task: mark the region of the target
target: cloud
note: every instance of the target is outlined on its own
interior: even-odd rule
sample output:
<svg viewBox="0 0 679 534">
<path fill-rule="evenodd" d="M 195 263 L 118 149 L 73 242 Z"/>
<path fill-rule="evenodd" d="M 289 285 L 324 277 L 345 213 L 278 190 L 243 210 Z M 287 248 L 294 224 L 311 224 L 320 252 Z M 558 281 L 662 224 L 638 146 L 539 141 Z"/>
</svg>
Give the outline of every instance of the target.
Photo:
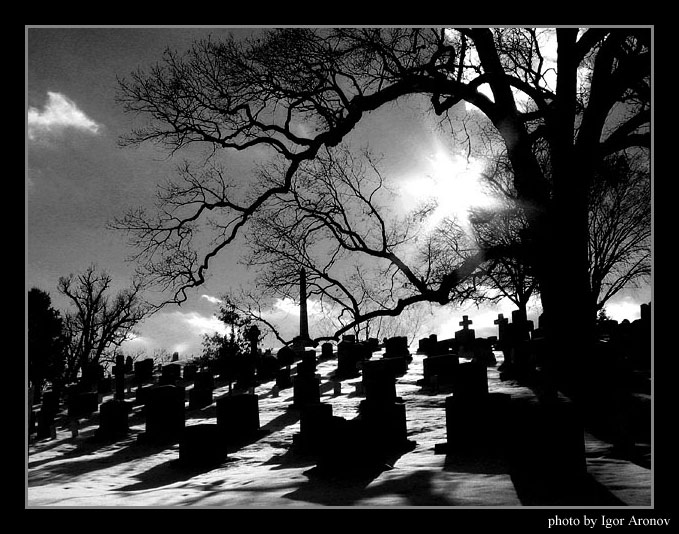
<svg viewBox="0 0 679 534">
<path fill-rule="evenodd" d="M 218 304 L 222 303 L 222 300 L 216 297 L 204 294 L 200 296 L 205 299 L 209 302 L 213 304 Z"/>
<path fill-rule="evenodd" d="M 42 111 L 32 106 L 28 110 L 28 136 L 30 140 L 35 141 L 52 135 L 59 134 L 69 128 L 96 135 L 102 127 L 86 115 L 73 101 L 62 94 L 54 92 L 48 92 L 48 100 Z"/>
<path fill-rule="evenodd" d="M 187 325 L 190 333 L 201 336 L 204 334 L 212 334 L 216 332 L 223 334 L 227 333 L 227 329 L 223 322 L 214 316 L 207 317 L 197 312 L 193 311 L 191 312 L 174 312 L 172 315 L 179 323 Z"/>
</svg>

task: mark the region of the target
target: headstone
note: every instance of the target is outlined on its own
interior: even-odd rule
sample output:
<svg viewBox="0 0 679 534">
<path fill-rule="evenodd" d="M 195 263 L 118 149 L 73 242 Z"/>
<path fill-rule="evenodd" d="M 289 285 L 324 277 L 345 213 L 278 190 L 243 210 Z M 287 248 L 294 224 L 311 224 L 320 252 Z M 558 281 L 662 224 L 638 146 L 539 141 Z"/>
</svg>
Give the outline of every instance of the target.
<svg viewBox="0 0 679 534">
<path fill-rule="evenodd" d="M 137 404 L 144 405 L 148 398 L 150 391 L 158 387 L 157 385 L 150 384 L 148 385 L 141 385 L 137 387 L 135 395 L 134 403 Z"/>
<path fill-rule="evenodd" d="M 316 404 L 320 402 L 320 379 L 316 375 L 316 367 L 315 356 L 307 357 L 297 365 L 297 373 L 293 380 L 293 406 L 300 409 L 308 404 Z"/>
<path fill-rule="evenodd" d="M 278 360 L 281 367 L 289 367 L 294 364 L 296 357 L 296 353 L 289 346 L 285 346 L 279 349 L 276 356 Z"/>
<path fill-rule="evenodd" d="M 488 382 L 487 367 L 484 363 L 472 362 L 459 363 L 455 373 L 453 387 L 453 394 L 458 397 L 473 397 L 471 398 L 485 397 L 488 393 Z"/>
<path fill-rule="evenodd" d="M 176 363 L 172 363 L 162 366 L 161 371 L 161 376 L 159 382 L 160 385 L 175 385 L 177 381 L 181 379 L 181 368 L 180 364 Z"/>
<path fill-rule="evenodd" d="M 99 410 L 99 419 L 100 425 L 95 433 L 95 437 L 99 439 L 116 439 L 124 437 L 129 433 L 129 427 L 128 416 L 130 412 L 130 405 L 126 401 L 114 398 L 102 403 Z"/>
<path fill-rule="evenodd" d="M 82 371 L 82 375 L 81 382 L 85 390 L 95 390 L 98 382 L 104 378 L 105 374 L 104 368 L 101 364 L 94 362 L 86 364 Z"/>
<path fill-rule="evenodd" d="M 292 387 L 293 385 L 291 374 L 289 367 L 282 367 L 277 371 L 276 378 L 276 385 L 279 390 L 287 389 Z"/>
<path fill-rule="evenodd" d="M 172 356 L 171 362 L 178 362 L 179 358 L 179 354 L 178 352 L 174 352 Z"/>
<path fill-rule="evenodd" d="M 458 355 L 452 354 L 439 355 L 429 356 L 423 359 L 423 378 L 420 385 L 427 386 L 433 386 L 434 379 L 436 379 L 436 385 L 452 385 L 454 382 L 459 363 Z"/>
<path fill-rule="evenodd" d="M 384 357 L 403 357 L 411 361 L 411 356 L 408 347 L 407 336 L 395 336 L 385 340 L 385 348 Z"/>
<path fill-rule="evenodd" d="M 473 342 L 475 338 L 475 331 L 468 326 L 474 322 L 469 319 L 467 315 L 463 315 L 463 320 L 458 323 L 464 328 L 455 332 L 455 340 L 458 346 L 458 353 L 460 357 L 470 358 L 473 357 Z"/>
<path fill-rule="evenodd" d="M 293 444 L 297 451 L 305 453 L 315 453 L 326 449 L 327 441 L 330 437 L 330 427 L 332 419 L 332 405 L 320 402 L 315 404 L 307 404 L 301 409 L 300 416 L 300 433 L 293 435 Z"/>
<path fill-rule="evenodd" d="M 51 437 L 51 430 L 55 423 L 55 419 L 59 409 L 59 392 L 52 390 L 43 391 L 41 406 L 37 416 L 37 420 L 36 439 L 45 439 Z"/>
<path fill-rule="evenodd" d="M 337 369 L 334 376 L 339 379 L 354 378 L 360 375 L 357 365 L 364 358 L 364 352 L 360 346 L 355 342 L 355 336 L 351 335 L 345 335 L 342 340 L 337 344 L 337 354 L 338 360 Z"/>
<path fill-rule="evenodd" d="M 101 395 L 105 395 L 110 394 L 113 390 L 113 386 L 111 377 L 107 376 L 100 380 L 97 385 L 97 390 L 96 388 L 97 393 Z"/>
<path fill-rule="evenodd" d="M 269 349 L 258 359 L 257 372 L 257 379 L 260 383 L 267 382 L 276 378 L 280 365 L 276 357 L 275 358 Z"/>
<path fill-rule="evenodd" d="M 324 359 L 329 359 L 333 357 L 333 353 L 334 349 L 332 343 L 326 342 L 328 343 L 323 343 L 321 346 L 321 358 Z"/>
<path fill-rule="evenodd" d="M 114 368 L 115 378 L 115 393 L 114 398 L 117 400 L 125 400 L 125 368 L 124 357 L 121 353 L 116 356 L 116 364 Z"/>
<path fill-rule="evenodd" d="M 371 337 L 367 338 L 366 343 L 371 353 L 379 351 L 379 342 L 378 338 Z"/>
<path fill-rule="evenodd" d="M 229 395 L 219 398 L 216 402 L 216 415 L 217 423 L 226 440 L 229 445 L 240 443 L 256 435 L 260 429 L 258 396 L 250 394 L 239 394 L 237 395 Z"/>
<path fill-rule="evenodd" d="M 198 366 L 194 364 L 185 364 L 182 370 L 182 379 L 185 381 L 190 381 L 194 380 L 196 375 L 198 372 Z"/>
<path fill-rule="evenodd" d="M 498 327 L 497 345 L 497 349 L 503 351 L 505 350 L 507 325 L 509 324 L 509 319 L 504 317 L 503 313 L 499 313 L 497 318 L 494 322 Z"/>
<path fill-rule="evenodd" d="M 218 424 L 212 423 L 205 423 L 186 426 L 182 435 L 179 441 L 179 463 L 184 466 L 191 467 L 211 467 L 216 466 L 226 461 L 228 457 L 227 448 L 228 444 L 226 439 Z"/>
<path fill-rule="evenodd" d="M 438 338 L 436 334 L 431 334 L 426 338 L 420 339 L 418 343 L 418 352 L 423 354 L 430 355 L 434 354 L 437 349 Z"/>
<path fill-rule="evenodd" d="M 389 362 L 383 359 L 373 361 L 365 362 L 362 371 L 362 381 L 367 401 L 381 404 L 386 403 L 392 403 L 396 401 L 395 375 Z"/>
<path fill-rule="evenodd" d="M 492 345 L 490 341 L 484 338 L 476 338 L 473 342 L 472 346 L 473 348 L 473 360 L 488 366 L 494 366 L 497 362 L 492 349 Z"/>
<path fill-rule="evenodd" d="M 152 358 L 148 358 L 143 360 L 134 362 L 134 366 L 135 382 L 139 385 L 153 381 L 154 362 Z"/>
<path fill-rule="evenodd" d="M 125 369 L 125 373 L 129 374 L 134 372 L 134 362 L 131 356 L 127 356 L 125 360 L 125 364 L 124 365 Z"/>
<path fill-rule="evenodd" d="M 146 421 L 144 433 L 142 439 L 154 442 L 179 442 L 185 427 L 185 387 L 170 385 L 159 385 L 148 390 L 144 411 Z"/>
<path fill-rule="evenodd" d="M 215 386 L 213 374 L 208 371 L 201 371 L 196 374 L 194 380 L 193 388 L 189 390 L 189 409 L 199 409 L 211 405 L 213 401 L 213 391 Z"/>
</svg>

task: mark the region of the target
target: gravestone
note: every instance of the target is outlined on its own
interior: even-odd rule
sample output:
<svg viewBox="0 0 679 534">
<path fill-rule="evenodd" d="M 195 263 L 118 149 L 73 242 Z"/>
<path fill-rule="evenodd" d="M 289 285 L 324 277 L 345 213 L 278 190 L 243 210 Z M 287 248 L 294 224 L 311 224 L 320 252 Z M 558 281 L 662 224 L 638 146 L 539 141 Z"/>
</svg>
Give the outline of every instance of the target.
<svg viewBox="0 0 679 534">
<path fill-rule="evenodd" d="M 228 457 L 227 449 L 228 445 L 226 438 L 217 423 L 203 423 L 186 426 L 179 441 L 179 464 L 186 467 L 214 467 L 226 461 Z"/>
<path fill-rule="evenodd" d="M 181 365 L 177 363 L 171 363 L 166 365 L 162 366 L 161 371 L 161 375 L 159 381 L 159 385 L 176 385 L 176 382 L 181 379 Z"/>
<path fill-rule="evenodd" d="M 275 358 L 269 349 L 260 356 L 257 367 L 257 380 L 261 383 L 276 379 L 280 365 L 276 357 Z"/>
<path fill-rule="evenodd" d="M 460 363 L 457 368 L 454 376 L 453 385 L 453 395 L 460 397 L 482 397 L 488 395 L 488 384 L 487 365 L 474 361 Z"/>
<path fill-rule="evenodd" d="M 229 446 L 241 443 L 257 435 L 260 429 L 258 397 L 254 394 L 239 394 L 235 395 L 227 395 L 216 400 L 216 420 L 219 427 Z"/>
<path fill-rule="evenodd" d="M 102 403 L 99 409 L 99 421 L 100 425 L 95 434 L 96 439 L 106 439 L 104 440 L 123 438 L 129 433 L 129 425 L 128 416 L 131 410 L 130 405 L 127 401 L 115 398 Z"/>
<path fill-rule="evenodd" d="M 512 323 L 505 325 L 504 342 L 503 346 L 504 362 L 500 369 L 501 373 L 499 377 L 503 380 L 507 378 L 515 378 L 520 380 L 532 376 L 535 371 L 536 364 L 534 358 L 532 349 L 530 345 L 531 333 L 533 330 L 533 322 L 528 320 L 525 313 L 521 310 L 514 310 L 512 313 Z"/>
<path fill-rule="evenodd" d="M 509 323 L 509 319 L 504 317 L 503 313 L 499 313 L 497 318 L 494 322 L 498 327 L 497 345 L 497 349 L 502 351 L 503 350 L 504 343 L 506 343 L 506 334 L 507 326 Z"/>
<path fill-rule="evenodd" d="M 117 400 L 125 400 L 125 368 L 124 357 L 121 353 L 116 356 L 116 363 L 114 367 L 115 385 L 115 391 L 114 398 Z"/>
<path fill-rule="evenodd" d="M 178 362 L 179 360 L 179 354 L 178 352 L 174 352 L 172 355 L 172 357 L 171 361 L 174 362 Z"/>
<path fill-rule="evenodd" d="M 297 357 L 295 352 L 290 346 L 285 346 L 279 349 L 276 356 L 278 360 L 281 367 L 289 367 L 294 364 Z"/>
<path fill-rule="evenodd" d="M 334 351 L 333 344 L 329 342 L 328 342 L 321 344 L 321 358 L 324 359 L 329 359 L 333 357 Z"/>
<path fill-rule="evenodd" d="M 213 401 L 213 393 L 215 385 L 213 374 L 207 371 L 202 371 L 195 374 L 193 388 L 189 390 L 189 408 L 190 410 L 202 408 L 211 405 Z"/>
<path fill-rule="evenodd" d="M 185 364 L 182 370 L 182 379 L 185 381 L 193 381 L 198 373 L 198 366 L 194 364 Z"/>
<path fill-rule="evenodd" d="M 293 406 L 297 408 L 301 408 L 309 404 L 316 404 L 320 402 L 320 379 L 316 374 L 316 364 L 315 355 L 305 355 L 304 359 L 297 364 L 297 373 L 293 380 Z"/>
<path fill-rule="evenodd" d="M 113 390 L 113 382 L 112 377 L 108 376 L 101 379 L 97 384 L 96 390 L 99 395 L 105 395 L 110 394 Z"/>
<path fill-rule="evenodd" d="M 396 401 L 395 375 L 392 367 L 389 362 L 383 359 L 373 361 L 365 362 L 362 371 L 362 381 L 367 401 L 378 403 L 392 403 Z"/>
<path fill-rule="evenodd" d="M 475 339 L 475 330 L 469 328 L 469 325 L 473 323 L 473 321 L 469 319 L 467 315 L 463 315 L 463 320 L 458 324 L 464 328 L 455 332 L 455 339 L 458 350 L 458 356 L 466 358 L 473 358 L 473 343 Z"/>
<path fill-rule="evenodd" d="M 279 391 L 285 389 L 290 389 L 293 385 L 290 368 L 288 367 L 281 367 L 276 374 L 276 386 Z"/>
<path fill-rule="evenodd" d="M 333 414 L 332 405 L 320 402 L 315 404 L 308 404 L 303 407 L 300 412 L 300 432 L 293 436 L 293 445 L 298 452 L 310 454 L 321 452 L 327 449 L 327 442 L 330 438 L 331 425 Z"/>
<path fill-rule="evenodd" d="M 396 395 L 396 380 L 389 363 L 382 360 L 364 362 L 364 366 L 362 371 L 364 388 L 366 398 L 359 403 L 359 416 L 361 434 L 365 444 L 379 452 L 402 449 L 408 445 L 405 405 L 401 398 Z"/>
<path fill-rule="evenodd" d="M 54 390 L 48 390 L 42 393 L 42 401 L 40 409 L 37 416 L 37 420 L 36 439 L 45 439 L 51 437 L 53 428 L 55 424 L 55 418 L 59 411 L 60 405 L 59 392 Z"/>
<path fill-rule="evenodd" d="M 364 358 L 364 350 L 355 341 L 355 335 L 344 335 L 342 341 L 338 342 L 337 349 L 338 364 L 334 376 L 339 379 L 354 378 L 360 375 L 357 365 Z"/>
<path fill-rule="evenodd" d="M 454 382 L 459 363 L 459 359 L 457 355 L 451 354 L 437 355 L 429 356 L 423 359 L 423 378 L 418 385 L 427 386 L 452 385 Z"/>
<path fill-rule="evenodd" d="M 488 366 L 493 366 L 497 364 L 496 359 L 492 349 L 492 343 L 488 340 L 484 338 L 477 338 L 472 342 L 473 360 Z"/>
<path fill-rule="evenodd" d="M 412 361 L 412 358 L 408 348 L 407 336 L 395 336 L 384 340 L 384 345 L 385 349 L 384 353 L 384 357 L 400 357 L 404 358 L 408 361 Z"/>
<path fill-rule="evenodd" d="M 135 382 L 139 385 L 153 381 L 154 361 L 150 358 L 134 362 L 134 366 Z"/>
<path fill-rule="evenodd" d="M 412 357 L 408 349 L 408 344 L 406 336 L 396 336 L 385 340 L 385 350 L 382 360 L 388 360 L 387 364 L 392 370 L 395 376 L 401 376 L 407 372 L 409 362 L 412 361 Z"/>
<path fill-rule="evenodd" d="M 368 337 L 366 341 L 365 342 L 367 345 L 371 353 L 376 352 L 380 350 L 379 344 L 379 340 L 376 338 L 372 337 Z"/>
<path fill-rule="evenodd" d="M 141 440 L 153 442 L 179 442 L 185 427 L 185 387 L 170 385 L 159 385 L 148 389 L 143 411 L 146 420 L 145 425 L 145 433 L 138 436 Z"/>
<path fill-rule="evenodd" d="M 83 368 L 81 380 L 81 383 L 84 389 L 89 390 L 96 390 L 96 385 L 105 377 L 105 371 L 103 366 L 98 363 L 89 363 Z"/>
<path fill-rule="evenodd" d="M 438 339 L 436 334 L 431 334 L 426 338 L 420 339 L 418 343 L 418 352 L 427 355 L 431 355 L 435 353 L 437 349 Z"/>
<path fill-rule="evenodd" d="M 129 374 L 133 373 L 134 369 L 134 362 L 131 356 L 127 356 L 125 360 L 125 364 L 124 365 L 126 374 Z"/>
</svg>

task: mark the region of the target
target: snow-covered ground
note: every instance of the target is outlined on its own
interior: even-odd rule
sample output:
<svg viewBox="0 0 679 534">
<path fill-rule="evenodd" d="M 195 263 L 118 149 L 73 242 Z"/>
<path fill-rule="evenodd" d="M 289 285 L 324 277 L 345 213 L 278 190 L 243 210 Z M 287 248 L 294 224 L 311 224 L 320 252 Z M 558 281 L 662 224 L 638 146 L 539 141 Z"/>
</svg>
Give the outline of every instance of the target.
<svg viewBox="0 0 679 534">
<path fill-rule="evenodd" d="M 532 504 L 521 498 L 503 462 L 461 460 L 435 452 L 435 446 L 446 441 L 444 400 L 450 393 L 443 390 L 436 394 L 422 389 L 416 382 L 422 377 L 422 355 L 415 354 L 407 373 L 397 380 L 397 394 L 405 401 L 409 441 L 414 442 L 414 447 L 397 458 L 390 469 L 339 479 L 318 476 L 314 459 L 291 451 L 293 435 L 299 432 L 299 413 L 291 407 L 293 389 L 286 389 L 274 395 L 274 381 L 257 386 L 262 437 L 228 454 L 228 460 L 216 467 L 201 469 L 177 466 L 179 445 L 158 446 L 139 442 L 136 436 L 146 428 L 138 406 L 130 415 L 130 436 L 114 443 L 101 443 L 90 439 L 98 426 L 98 412 L 88 420 L 81 420 L 77 438 L 66 425 L 58 427 L 56 438 L 32 442 L 28 446 L 26 480 L 26 507 L 33 507 L 464 507 L 524 507 Z M 651 507 L 652 470 L 614 456 L 612 446 L 586 433 L 587 470 L 593 484 L 608 496 L 606 501 L 580 503 L 584 505 L 611 504 L 630 507 Z M 332 405 L 334 415 L 350 419 L 356 416 L 359 402 L 364 398 L 357 391 L 358 378 L 343 381 L 341 393 L 335 392 L 328 375 L 336 369 L 335 359 L 320 362 L 322 401 Z M 489 368 L 489 390 L 519 396 L 531 395 L 531 391 L 514 383 L 500 381 L 496 368 Z M 216 421 L 215 404 L 200 410 L 187 411 L 186 425 Z M 228 386 L 218 384 L 214 399 L 228 393 Z"/>
</svg>

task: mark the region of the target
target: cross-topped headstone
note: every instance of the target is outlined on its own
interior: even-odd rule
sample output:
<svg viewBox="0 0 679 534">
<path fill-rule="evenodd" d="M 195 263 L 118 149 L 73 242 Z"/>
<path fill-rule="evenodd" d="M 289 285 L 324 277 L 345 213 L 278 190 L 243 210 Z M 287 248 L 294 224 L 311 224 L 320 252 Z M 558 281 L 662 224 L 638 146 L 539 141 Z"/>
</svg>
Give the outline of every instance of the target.
<svg viewBox="0 0 679 534">
<path fill-rule="evenodd" d="M 493 323 L 500 326 L 505 325 L 508 323 L 508 319 L 504 317 L 505 316 L 501 313 L 499 313 L 497 319 Z"/>
<path fill-rule="evenodd" d="M 464 330 L 468 330 L 469 325 L 473 323 L 473 321 L 471 320 L 469 320 L 467 315 L 463 315 L 463 320 L 460 322 L 459 323 L 460 326 L 462 326 Z"/>
</svg>

